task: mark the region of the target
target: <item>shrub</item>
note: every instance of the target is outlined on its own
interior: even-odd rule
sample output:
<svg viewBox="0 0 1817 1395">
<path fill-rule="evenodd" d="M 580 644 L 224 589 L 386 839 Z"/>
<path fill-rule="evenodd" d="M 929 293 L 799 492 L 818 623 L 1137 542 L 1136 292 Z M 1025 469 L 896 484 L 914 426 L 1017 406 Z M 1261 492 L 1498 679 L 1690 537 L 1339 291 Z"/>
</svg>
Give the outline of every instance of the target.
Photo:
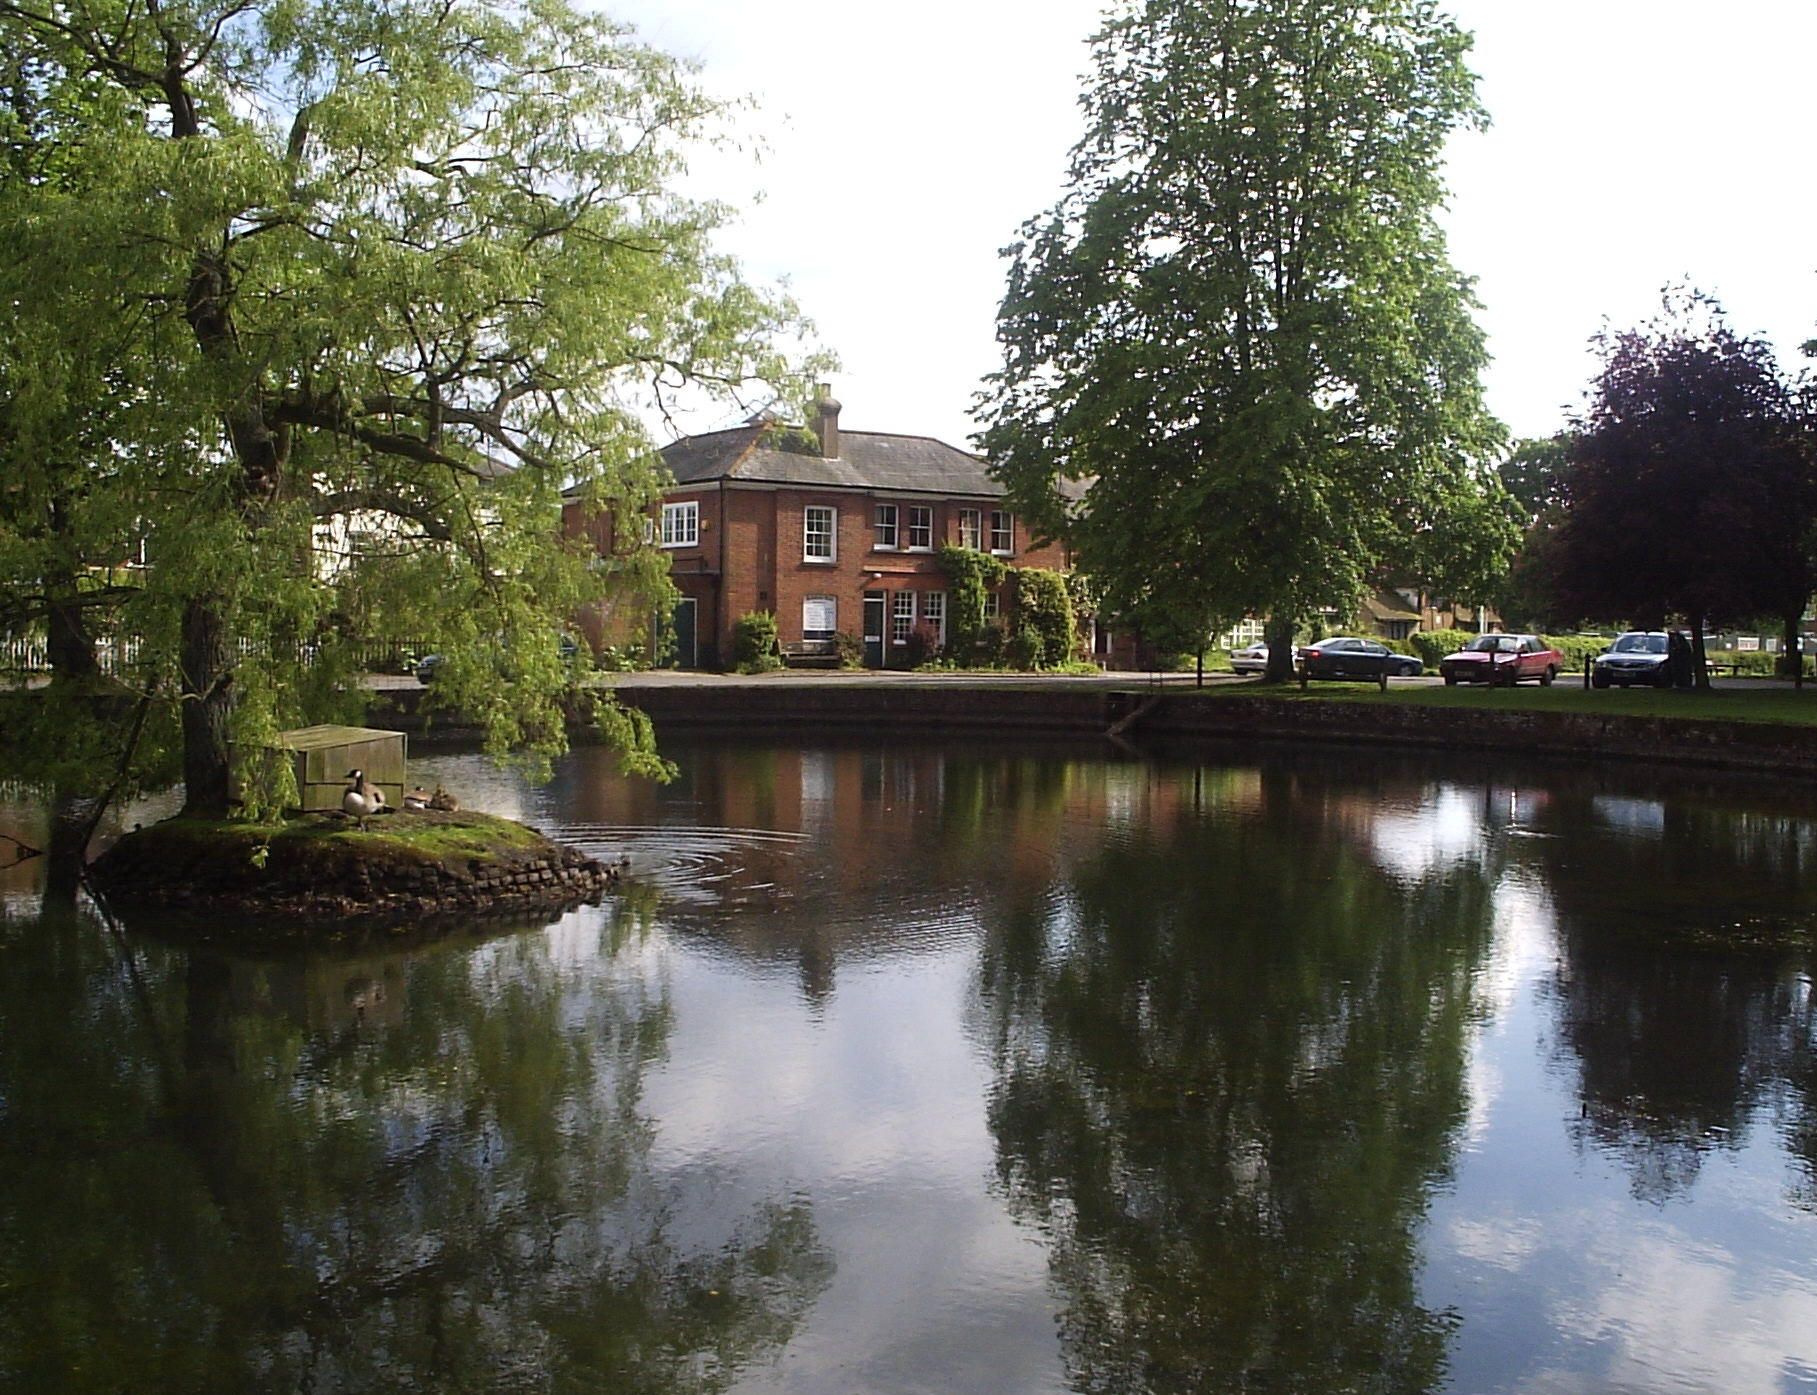
<svg viewBox="0 0 1817 1395">
<path fill-rule="evenodd" d="M 977 662 L 977 650 L 989 625 L 985 612 L 988 593 L 1003 582 L 1009 569 L 1000 559 L 976 550 L 942 545 L 936 557 L 950 584 L 948 621 L 949 631 L 948 653 L 961 662 Z"/>
<path fill-rule="evenodd" d="M 1417 632 L 1409 638 L 1412 650 L 1427 668 L 1435 668 L 1444 656 L 1462 649 L 1476 636 L 1473 632 L 1454 629 L 1439 629 L 1428 631 Z"/>
<path fill-rule="evenodd" d="M 1026 623 L 1018 627 L 1007 643 L 1007 658 L 1012 667 L 1024 670 L 1034 670 L 1042 667 L 1045 656 L 1045 645 L 1041 632 Z"/>
<path fill-rule="evenodd" d="M 1020 568 L 1015 570 L 1018 635 L 1024 628 L 1034 631 L 1041 640 L 1041 656 L 1032 667 L 1065 662 L 1073 657 L 1077 642 L 1077 631 L 1071 594 L 1064 573 L 1038 568 Z"/>
<path fill-rule="evenodd" d="M 905 648 L 905 657 L 910 668 L 917 668 L 930 661 L 939 658 L 941 653 L 938 631 L 930 624 L 922 623 L 916 625 L 909 634 Z"/>
<path fill-rule="evenodd" d="M 767 672 L 783 667 L 777 648 L 778 625 L 775 615 L 767 611 L 754 611 L 742 615 L 735 621 L 733 629 L 733 655 L 736 671 L 743 673 Z"/>
<path fill-rule="evenodd" d="M 981 666 L 994 667 L 1005 663 L 1009 643 L 1009 634 L 1000 620 L 987 622 L 979 631 L 973 644 L 973 662 Z"/>
<path fill-rule="evenodd" d="M 834 634 L 834 645 L 842 669 L 861 669 L 864 661 L 864 644 L 858 636 L 848 632 L 841 631 Z"/>
<path fill-rule="evenodd" d="M 1550 647 L 1559 650 L 1564 657 L 1562 671 L 1569 673 L 1582 673 L 1586 659 L 1592 659 L 1606 650 L 1612 642 L 1608 637 L 1593 635 L 1543 635 L 1540 639 Z"/>
</svg>

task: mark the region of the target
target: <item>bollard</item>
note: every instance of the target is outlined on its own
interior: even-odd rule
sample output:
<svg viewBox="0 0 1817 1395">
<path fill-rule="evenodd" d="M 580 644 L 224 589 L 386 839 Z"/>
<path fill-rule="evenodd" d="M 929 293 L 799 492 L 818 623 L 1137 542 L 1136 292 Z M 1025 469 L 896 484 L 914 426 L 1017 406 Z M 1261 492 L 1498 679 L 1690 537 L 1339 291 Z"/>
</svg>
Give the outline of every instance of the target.
<svg viewBox="0 0 1817 1395">
<path fill-rule="evenodd" d="M 1592 660 L 1590 656 L 1586 654 L 1584 660 L 1584 666 L 1582 682 L 1584 690 L 1588 691 L 1591 687 L 1591 680 Z"/>
</svg>

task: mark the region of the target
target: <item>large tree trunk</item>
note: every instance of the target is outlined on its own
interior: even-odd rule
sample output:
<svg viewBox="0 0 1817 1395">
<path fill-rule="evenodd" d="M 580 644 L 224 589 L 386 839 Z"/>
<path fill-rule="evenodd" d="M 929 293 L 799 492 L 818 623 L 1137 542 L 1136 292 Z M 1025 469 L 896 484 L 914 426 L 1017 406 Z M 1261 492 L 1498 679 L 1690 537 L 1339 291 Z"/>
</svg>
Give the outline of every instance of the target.
<svg viewBox="0 0 1817 1395">
<path fill-rule="evenodd" d="M 1694 613 L 1687 617 L 1690 623 L 1693 660 L 1693 679 L 1695 687 L 1700 690 L 1708 690 L 1712 688 L 1708 667 L 1706 647 L 1704 638 L 1705 616 L 1701 613 Z"/>
<path fill-rule="evenodd" d="M 226 623 L 214 598 L 204 597 L 189 601 L 183 616 L 181 647 L 183 763 L 186 792 L 184 815 L 205 818 L 223 818 L 229 811 L 230 779 L 229 726 L 235 700 Z"/>
<path fill-rule="evenodd" d="M 1293 617 L 1271 616 L 1265 623 L 1264 638 L 1269 650 L 1263 681 L 1270 684 L 1291 682 L 1294 677 L 1294 638 L 1297 626 Z"/>
</svg>

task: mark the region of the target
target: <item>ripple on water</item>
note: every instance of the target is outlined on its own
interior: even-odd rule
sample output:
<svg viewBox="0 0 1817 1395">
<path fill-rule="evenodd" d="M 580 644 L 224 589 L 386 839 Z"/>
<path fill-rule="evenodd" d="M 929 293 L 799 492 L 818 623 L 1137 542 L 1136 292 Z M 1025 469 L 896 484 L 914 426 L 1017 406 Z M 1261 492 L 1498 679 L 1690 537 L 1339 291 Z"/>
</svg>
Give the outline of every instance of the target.
<svg viewBox="0 0 1817 1395">
<path fill-rule="evenodd" d="M 665 899 L 699 907 L 773 907 L 798 895 L 804 882 L 814 879 L 816 869 L 799 861 L 811 840 L 806 834 L 758 828 L 567 823 L 552 832 L 554 839 L 610 864 L 628 863 L 627 874 L 637 884 L 655 888 Z"/>
</svg>

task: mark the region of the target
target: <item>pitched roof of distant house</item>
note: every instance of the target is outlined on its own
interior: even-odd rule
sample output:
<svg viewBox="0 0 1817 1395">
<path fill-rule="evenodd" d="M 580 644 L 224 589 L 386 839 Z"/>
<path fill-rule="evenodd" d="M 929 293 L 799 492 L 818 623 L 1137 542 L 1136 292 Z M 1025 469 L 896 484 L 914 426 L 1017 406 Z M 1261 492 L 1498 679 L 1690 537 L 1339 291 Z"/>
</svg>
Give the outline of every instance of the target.
<svg viewBox="0 0 1817 1395">
<path fill-rule="evenodd" d="M 663 459 L 679 485 L 725 480 L 816 488 L 856 488 L 954 496 L 1003 497 L 1006 488 L 989 474 L 984 458 L 928 437 L 839 430 L 839 454 L 832 458 L 777 448 L 764 440 L 770 426 L 758 423 L 681 439 L 661 450 Z"/>
<path fill-rule="evenodd" d="M 1405 601 L 1391 591 L 1377 590 L 1371 595 L 1365 596 L 1363 603 L 1364 614 L 1375 621 L 1418 621 L 1422 618 L 1418 613 L 1407 608 Z"/>
</svg>

